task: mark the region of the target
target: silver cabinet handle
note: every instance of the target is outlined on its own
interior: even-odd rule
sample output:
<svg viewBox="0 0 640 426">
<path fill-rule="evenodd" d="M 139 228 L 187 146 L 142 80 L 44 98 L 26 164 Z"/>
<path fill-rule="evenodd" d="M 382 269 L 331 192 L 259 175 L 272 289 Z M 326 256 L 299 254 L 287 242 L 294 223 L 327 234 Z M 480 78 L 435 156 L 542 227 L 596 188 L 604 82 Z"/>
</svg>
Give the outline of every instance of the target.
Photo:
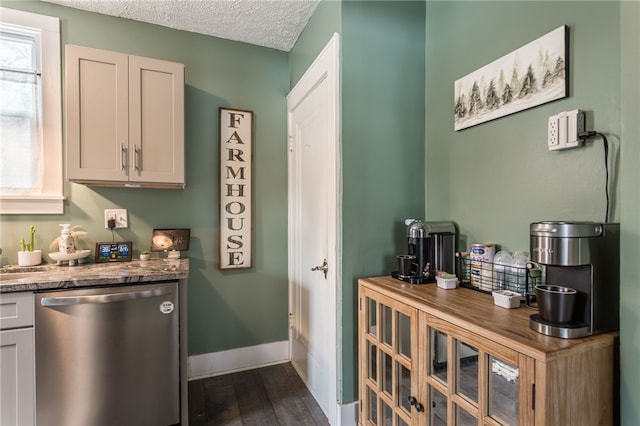
<svg viewBox="0 0 640 426">
<path fill-rule="evenodd" d="M 141 156 L 142 156 L 141 152 L 141 148 L 139 149 L 138 150 L 137 145 L 134 144 L 134 150 L 135 156 L 134 167 L 136 171 L 141 172 L 141 160 L 142 160 Z"/>
<path fill-rule="evenodd" d="M 46 307 L 76 305 L 79 304 L 100 304 L 117 302 L 162 296 L 170 294 L 173 290 L 170 288 L 159 288 L 152 290 L 146 290 L 134 292 L 128 292 L 80 296 L 48 297 L 42 298 L 41 305 Z"/>
<path fill-rule="evenodd" d="M 128 174 L 127 170 L 128 168 L 128 147 L 125 147 L 124 144 L 121 144 L 121 169 L 125 171 L 125 174 Z"/>
</svg>

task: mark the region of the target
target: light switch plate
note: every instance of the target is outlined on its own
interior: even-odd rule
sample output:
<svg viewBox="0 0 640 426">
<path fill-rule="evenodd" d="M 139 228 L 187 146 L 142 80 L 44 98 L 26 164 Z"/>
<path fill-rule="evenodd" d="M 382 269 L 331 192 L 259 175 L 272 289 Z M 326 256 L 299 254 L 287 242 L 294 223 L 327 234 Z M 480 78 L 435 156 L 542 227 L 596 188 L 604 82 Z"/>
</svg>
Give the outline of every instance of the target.
<svg viewBox="0 0 640 426">
<path fill-rule="evenodd" d="M 581 110 L 577 109 L 576 110 L 568 111 L 566 112 L 567 120 L 567 139 L 565 144 L 567 148 L 577 147 L 581 145 L 582 141 L 579 137 L 579 134 L 584 131 L 585 127 L 584 113 Z"/>
</svg>

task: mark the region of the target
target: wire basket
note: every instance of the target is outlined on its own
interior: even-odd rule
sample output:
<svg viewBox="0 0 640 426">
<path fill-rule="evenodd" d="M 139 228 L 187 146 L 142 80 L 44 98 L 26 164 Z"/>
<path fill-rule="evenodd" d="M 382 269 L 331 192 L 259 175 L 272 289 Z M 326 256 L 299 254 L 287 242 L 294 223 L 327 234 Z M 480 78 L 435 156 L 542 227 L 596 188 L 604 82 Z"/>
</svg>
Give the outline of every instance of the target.
<svg viewBox="0 0 640 426">
<path fill-rule="evenodd" d="M 525 295 L 532 292 L 534 288 L 542 283 L 542 271 L 538 266 L 530 262 L 525 267 L 520 267 L 478 260 L 472 260 L 467 252 L 459 252 L 455 254 L 458 261 L 458 272 L 461 286 L 489 293 L 496 290 L 508 290 Z"/>
</svg>

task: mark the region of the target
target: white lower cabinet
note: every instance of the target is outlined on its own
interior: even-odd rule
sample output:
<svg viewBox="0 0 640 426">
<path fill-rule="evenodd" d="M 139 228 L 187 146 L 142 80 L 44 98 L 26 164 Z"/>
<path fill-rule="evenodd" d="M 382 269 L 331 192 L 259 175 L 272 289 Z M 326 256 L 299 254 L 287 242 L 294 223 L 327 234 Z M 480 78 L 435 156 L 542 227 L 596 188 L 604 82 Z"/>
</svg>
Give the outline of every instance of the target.
<svg viewBox="0 0 640 426">
<path fill-rule="evenodd" d="M 35 384 L 34 338 L 33 293 L 4 293 L 0 297 L 0 425 L 4 426 L 17 425 L 35 425 Z"/>
</svg>

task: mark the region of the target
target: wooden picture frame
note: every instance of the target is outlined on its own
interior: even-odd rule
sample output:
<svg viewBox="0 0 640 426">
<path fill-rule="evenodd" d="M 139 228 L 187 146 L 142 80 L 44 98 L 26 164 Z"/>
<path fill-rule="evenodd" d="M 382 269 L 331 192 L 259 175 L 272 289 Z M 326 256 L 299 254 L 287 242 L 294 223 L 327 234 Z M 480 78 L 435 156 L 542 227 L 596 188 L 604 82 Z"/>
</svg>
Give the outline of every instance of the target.
<svg viewBox="0 0 640 426">
<path fill-rule="evenodd" d="M 253 267 L 253 249 L 252 245 L 253 217 L 253 111 L 234 109 L 219 107 L 220 178 L 219 208 L 220 220 L 220 245 L 219 270 L 249 269 Z"/>
</svg>

